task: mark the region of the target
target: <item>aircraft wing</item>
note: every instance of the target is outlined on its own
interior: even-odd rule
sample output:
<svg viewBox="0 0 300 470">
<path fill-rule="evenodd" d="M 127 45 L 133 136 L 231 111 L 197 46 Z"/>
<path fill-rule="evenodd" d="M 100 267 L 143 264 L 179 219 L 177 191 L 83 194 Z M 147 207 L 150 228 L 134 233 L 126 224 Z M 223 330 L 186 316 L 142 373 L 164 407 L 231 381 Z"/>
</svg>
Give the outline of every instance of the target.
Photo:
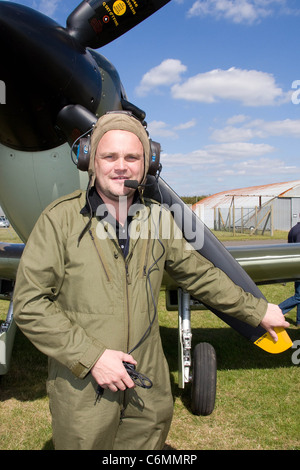
<svg viewBox="0 0 300 470">
<path fill-rule="evenodd" d="M 292 282 L 300 278 L 300 243 L 294 244 L 287 244 L 273 244 L 232 246 L 224 248 L 239 264 L 257 285 Z M 25 244 L 21 243 L 16 243 L 0 242 L 0 281 L 3 285 L 0 290 L 0 298 L 7 299 L 9 291 L 9 283 L 15 280 L 17 269 Z M 163 279 L 163 287 L 171 290 L 179 287 L 166 272 Z"/>
<path fill-rule="evenodd" d="M 268 244 L 254 245 L 232 246 L 224 247 L 239 264 L 255 283 L 256 285 L 260 285 L 291 282 L 300 279 L 300 243 L 291 244 L 285 243 L 283 244 Z M 168 289 L 175 289 L 178 287 L 168 274 L 165 273 L 163 284 Z"/>
<path fill-rule="evenodd" d="M 13 313 L 12 296 L 13 288 L 19 262 L 24 248 L 24 244 L 19 244 L 3 243 L 0 243 L 0 299 L 10 300 L 10 303 L 5 321 L 0 324 L 0 376 L 4 374 L 9 370 L 16 329 L 16 325 L 13 319 Z"/>
<path fill-rule="evenodd" d="M 300 278 L 300 243 L 296 244 L 284 244 L 274 244 L 235 246 L 224 247 L 241 266 L 257 285 L 292 282 Z M 17 269 L 25 244 L 19 243 L 14 243 L 0 242 L 0 282 L 10 282 L 15 280 Z M 166 272 L 163 279 L 163 287 L 170 289 L 176 289 L 178 286 L 170 277 Z M 5 294 L 5 286 L 0 291 L 0 298 L 8 298 Z"/>
<path fill-rule="evenodd" d="M 261 292 L 255 285 L 290 282 L 300 278 L 300 244 L 258 245 L 260 246 L 225 247 L 221 242 L 217 242 L 214 235 L 209 230 L 205 237 L 213 238 L 213 252 L 209 254 L 209 259 L 214 252 L 216 265 L 224 270 L 231 278 L 233 272 L 237 274 L 235 282 L 258 297 L 263 297 Z M 25 244 L 0 243 L 0 299 L 10 299 L 20 259 L 24 248 Z M 279 351 L 274 351 L 272 342 L 266 340 L 266 331 L 260 327 L 254 328 L 226 314 L 206 306 L 210 310 L 226 323 L 252 342 L 269 352 L 281 352 L 292 345 L 287 335 L 282 338 L 283 344 L 277 346 Z M 165 273 L 162 287 L 166 289 L 167 294 L 166 305 L 169 310 L 178 310 L 177 293 L 178 286 L 169 275 Z M 192 310 L 202 308 L 201 304 L 195 302 Z M 206 246 L 199 251 L 205 253 Z"/>
<path fill-rule="evenodd" d="M 15 280 L 19 262 L 25 245 L 21 243 L 20 244 L 14 243 L 10 243 L 2 242 L 0 245 L 0 299 L 10 299 L 13 287 L 13 284 Z"/>
</svg>

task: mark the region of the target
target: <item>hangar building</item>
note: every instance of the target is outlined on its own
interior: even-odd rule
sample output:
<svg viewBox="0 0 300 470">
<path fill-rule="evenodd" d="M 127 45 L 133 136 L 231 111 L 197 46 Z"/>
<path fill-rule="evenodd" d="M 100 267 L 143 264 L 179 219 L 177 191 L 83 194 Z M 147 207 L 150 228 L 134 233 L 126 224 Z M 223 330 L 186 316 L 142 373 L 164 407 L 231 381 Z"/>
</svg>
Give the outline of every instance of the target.
<svg viewBox="0 0 300 470">
<path fill-rule="evenodd" d="M 266 231 L 280 230 L 289 231 L 291 227 L 300 221 L 300 180 L 295 180 L 290 182 L 276 183 L 265 185 L 224 191 L 205 198 L 193 205 L 193 209 L 196 213 L 210 229 L 241 232 L 262 233 Z"/>
</svg>

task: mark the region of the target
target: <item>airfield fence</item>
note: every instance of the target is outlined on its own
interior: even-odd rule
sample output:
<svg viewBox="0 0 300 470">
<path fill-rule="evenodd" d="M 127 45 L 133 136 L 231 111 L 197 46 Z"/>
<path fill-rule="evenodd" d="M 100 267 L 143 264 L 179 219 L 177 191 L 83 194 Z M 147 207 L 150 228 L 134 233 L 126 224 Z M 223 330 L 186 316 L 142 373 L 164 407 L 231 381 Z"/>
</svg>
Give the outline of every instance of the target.
<svg viewBox="0 0 300 470">
<path fill-rule="evenodd" d="M 262 207 L 257 206 L 250 208 L 245 207 L 237 208 L 234 206 L 223 208 L 214 208 L 214 229 L 220 231 L 224 231 L 236 233 L 261 234 L 268 234 L 273 237 L 274 226 L 273 221 L 273 205 L 260 206 Z"/>
</svg>

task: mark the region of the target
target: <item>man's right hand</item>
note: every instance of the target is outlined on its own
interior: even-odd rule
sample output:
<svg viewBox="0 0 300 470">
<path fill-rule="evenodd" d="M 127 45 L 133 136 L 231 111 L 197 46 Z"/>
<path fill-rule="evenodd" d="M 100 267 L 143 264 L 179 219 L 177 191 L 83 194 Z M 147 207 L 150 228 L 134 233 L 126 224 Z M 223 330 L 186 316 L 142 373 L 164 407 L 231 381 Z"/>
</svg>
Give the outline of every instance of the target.
<svg viewBox="0 0 300 470">
<path fill-rule="evenodd" d="M 276 342 L 278 341 L 278 337 L 274 329 L 275 327 L 280 328 L 288 328 L 290 325 L 285 319 L 284 315 L 283 315 L 281 310 L 277 305 L 268 303 L 268 307 L 265 315 L 263 319 L 260 324 L 265 330 L 269 332 L 273 340 Z"/>
<path fill-rule="evenodd" d="M 123 391 L 127 388 L 133 388 L 135 385 L 124 367 L 123 362 L 127 362 L 136 365 L 137 363 L 131 355 L 115 350 L 106 349 L 92 368 L 91 372 L 97 383 L 104 389 L 109 389 L 114 392 L 121 390 Z"/>
</svg>

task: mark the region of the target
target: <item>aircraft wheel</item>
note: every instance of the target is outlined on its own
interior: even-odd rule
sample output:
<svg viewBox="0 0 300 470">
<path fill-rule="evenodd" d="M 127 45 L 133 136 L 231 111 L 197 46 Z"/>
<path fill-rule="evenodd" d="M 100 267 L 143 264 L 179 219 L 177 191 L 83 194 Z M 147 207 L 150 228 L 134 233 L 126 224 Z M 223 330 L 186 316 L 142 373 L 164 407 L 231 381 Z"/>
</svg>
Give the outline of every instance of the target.
<svg viewBox="0 0 300 470">
<path fill-rule="evenodd" d="M 216 393 L 216 378 L 217 374 L 216 353 L 212 345 L 208 343 L 200 343 L 195 346 L 193 357 L 193 370 L 192 383 L 191 404 L 192 414 L 205 416 L 211 414 L 214 408 Z"/>
</svg>

